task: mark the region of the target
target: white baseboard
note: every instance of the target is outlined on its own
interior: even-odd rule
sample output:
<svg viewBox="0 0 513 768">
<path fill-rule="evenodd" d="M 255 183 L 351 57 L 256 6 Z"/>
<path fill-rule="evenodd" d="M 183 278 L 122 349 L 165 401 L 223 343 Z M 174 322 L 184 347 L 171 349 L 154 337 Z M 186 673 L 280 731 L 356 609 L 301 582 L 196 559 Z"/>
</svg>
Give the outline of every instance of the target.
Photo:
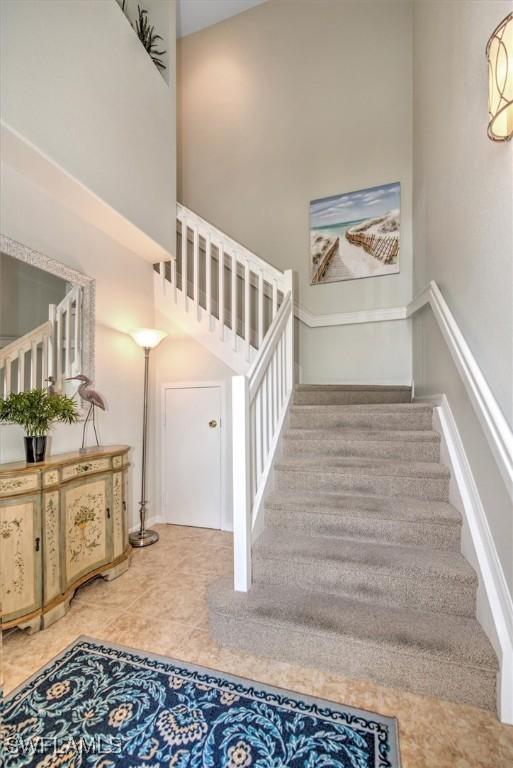
<svg viewBox="0 0 513 768">
<path fill-rule="evenodd" d="M 155 525 L 160 524 L 166 522 L 159 516 L 154 516 L 146 519 L 146 528 L 150 528 Z M 140 529 L 140 524 L 135 525 L 129 528 L 129 533 L 135 532 Z"/>
<path fill-rule="evenodd" d="M 494 542 L 489 527 L 486 516 L 455 420 L 445 395 L 435 395 L 425 398 L 417 398 L 416 401 L 432 402 L 436 407 L 436 415 L 442 435 L 442 452 L 446 452 L 445 460 L 449 463 L 453 480 L 457 488 L 457 496 L 453 491 L 450 501 L 461 511 L 473 550 L 463 541 L 463 553 L 478 573 L 480 584 L 478 595 L 477 615 L 500 660 L 500 671 L 498 679 L 498 711 L 501 722 L 513 725 L 513 604 Z"/>
</svg>

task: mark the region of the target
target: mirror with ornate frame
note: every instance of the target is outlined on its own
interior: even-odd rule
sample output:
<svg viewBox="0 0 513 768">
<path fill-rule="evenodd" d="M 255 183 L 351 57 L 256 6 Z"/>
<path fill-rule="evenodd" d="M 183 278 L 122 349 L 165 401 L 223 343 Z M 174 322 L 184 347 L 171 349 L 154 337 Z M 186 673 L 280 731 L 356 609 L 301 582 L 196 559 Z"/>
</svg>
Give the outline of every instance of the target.
<svg viewBox="0 0 513 768">
<path fill-rule="evenodd" d="M 45 387 L 50 383 L 58 391 L 69 393 L 76 389 L 65 379 L 82 373 L 94 380 L 95 280 L 38 251 L 30 248 L 4 235 L 0 235 L 0 393 L 4 398 L 10 393 Z"/>
</svg>

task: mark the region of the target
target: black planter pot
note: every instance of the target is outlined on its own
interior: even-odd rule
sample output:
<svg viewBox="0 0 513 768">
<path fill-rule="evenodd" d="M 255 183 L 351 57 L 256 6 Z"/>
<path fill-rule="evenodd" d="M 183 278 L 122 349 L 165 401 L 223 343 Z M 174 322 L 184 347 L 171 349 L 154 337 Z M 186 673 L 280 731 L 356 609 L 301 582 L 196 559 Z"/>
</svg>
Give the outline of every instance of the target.
<svg viewBox="0 0 513 768">
<path fill-rule="evenodd" d="M 45 458 L 47 440 L 47 436 L 32 437 L 34 436 L 25 436 L 25 445 L 26 463 L 35 463 L 44 462 Z"/>
</svg>

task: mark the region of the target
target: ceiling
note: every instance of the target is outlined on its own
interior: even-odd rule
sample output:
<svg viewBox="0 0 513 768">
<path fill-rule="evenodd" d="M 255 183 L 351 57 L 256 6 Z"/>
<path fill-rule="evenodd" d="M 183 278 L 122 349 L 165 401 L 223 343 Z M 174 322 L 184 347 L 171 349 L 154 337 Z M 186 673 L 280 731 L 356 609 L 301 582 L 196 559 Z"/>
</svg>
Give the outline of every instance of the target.
<svg viewBox="0 0 513 768">
<path fill-rule="evenodd" d="M 264 0 L 177 0 L 177 37 L 183 37 L 245 11 L 266 1 Z"/>
</svg>

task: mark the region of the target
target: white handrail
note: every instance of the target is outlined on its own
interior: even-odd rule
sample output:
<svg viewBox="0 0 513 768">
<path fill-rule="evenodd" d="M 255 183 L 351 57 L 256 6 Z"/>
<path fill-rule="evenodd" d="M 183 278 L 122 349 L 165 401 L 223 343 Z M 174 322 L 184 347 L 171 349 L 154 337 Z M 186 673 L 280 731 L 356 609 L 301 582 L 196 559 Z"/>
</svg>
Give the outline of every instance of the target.
<svg viewBox="0 0 513 768">
<path fill-rule="evenodd" d="M 251 554 L 252 534 L 260 512 L 273 461 L 293 388 L 293 328 L 292 272 L 285 273 L 289 289 L 265 337 L 257 358 L 246 375 L 232 377 L 233 470 L 234 583 L 236 591 L 247 591 L 251 584 Z"/>
</svg>

